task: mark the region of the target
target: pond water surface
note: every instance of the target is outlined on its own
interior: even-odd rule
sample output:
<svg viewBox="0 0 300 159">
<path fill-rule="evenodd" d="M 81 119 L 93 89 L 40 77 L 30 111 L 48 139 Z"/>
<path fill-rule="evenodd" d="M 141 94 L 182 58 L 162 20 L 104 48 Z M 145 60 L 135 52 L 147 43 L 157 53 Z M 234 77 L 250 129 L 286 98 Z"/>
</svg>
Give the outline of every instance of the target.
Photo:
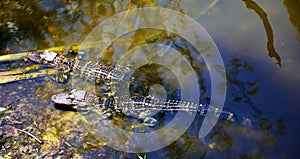
<svg viewBox="0 0 300 159">
<path fill-rule="evenodd" d="M 41 50 L 49 48 L 64 46 L 62 53 L 67 54 L 69 48 L 82 43 L 101 22 L 123 11 L 144 7 L 159 7 L 171 9 L 187 15 L 200 23 L 211 37 L 219 51 L 224 63 L 227 83 L 223 110 L 232 112 L 242 120 L 232 122 L 221 117 L 212 130 L 203 138 L 199 138 L 198 133 L 204 117 L 198 114 L 187 130 L 168 146 L 149 152 L 132 153 L 114 149 L 109 144 L 116 136 L 108 136 L 108 139 L 100 140 L 85 125 L 92 122 L 81 120 L 82 116 L 74 110 L 55 104 L 50 100 L 53 94 L 70 90 L 74 88 L 89 88 L 85 82 L 70 80 L 60 84 L 53 79 L 54 75 L 44 76 L 20 80 L 16 78 L 8 82 L 8 78 L 20 74 L 30 73 L 49 68 L 45 66 L 27 69 L 35 63 L 21 59 L 13 60 L 1 58 L 0 77 L 0 107 L 5 108 L 7 113 L 1 112 L 0 124 L 1 128 L 0 136 L 1 156 L 8 158 L 45 158 L 49 157 L 58 158 L 138 158 L 138 156 L 149 158 L 299 158 L 300 130 L 300 95 L 300 77 L 298 69 L 300 65 L 300 2 L 296 0 L 268 1 L 256 0 L 244 0 L 210 1 L 206 0 L 194 1 L 163 0 L 159 1 L 146 0 L 140 1 L 129 0 L 121 1 L 81 1 L 56 0 L 30 1 L 20 1 L 6 0 L 0 2 L 0 56 L 12 55 L 32 50 Z M 186 39 L 180 35 L 162 30 L 150 28 L 136 30 L 122 35 L 106 48 L 101 57 L 108 65 L 117 64 L 116 55 L 145 44 L 157 43 L 164 47 L 169 47 L 180 53 L 190 65 L 193 71 L 187 70 L 181 74 L 188 74 L 195 73 L 196 81 L 200 91 L 196 93 L 190 92 L 189 96 L 200 94 L 199 98 L 201 103 L 208 104 L 212 99 L 211 95 L 214 90 L 209 72 L 210 68 L 220 69 L 218 65 L 206 64 L 204 58 L 214 58 L 202 52 L 216 52 L 213 42 L 203 43 L 200 48 L 196 48 Z M 147 95 L 152 85 L 159 84 L 164 87 L 165 92 L 160 92 L 159 97 L 173 99 L 182 99 L 182 90 L 191 80 L 181 84 L 177 74 L 162 65 L 148 64 L 137 68 L 132 76 L 138 81 L 136 85 L 132 84 L 129 89 L 131 95 Z M 160 122 L 154 127 L 138 127 L 142 124 L 137 120 L 119 114 L 109 121 L 122 129 L 133 131 L 132 127 L 137 127 L 136 131 L 152 132 L 160 129 L 175 118 L 174 113 L 160 113 L 153 116 Z M 29 132 L 44 142 L 41 144 L 20 130 L 18 134 L 11 135 L 4 130 L 7 125 Z M 117 25 L 102 28 L 105 35 L 95 35 L 95 39 L 104 40 L 110 36 L 109 30 Z M 85 49 L 90 59 L 95 59 L 91 52 L 99 51 L 93 48 Z M 125 63 L 137 57 L 132 55 L 125 57 Z M 172 65 L 187 69 L 186 65 L 171 63 Z M 126 146 L 126 141 L 120 141 L 119 146 Z M 191 37 L 199 35 L 190 30 Z M 142 16 L 136 16 L 136 21 L 140 21 Z M 70 53 L 66 55 L 71 58 L 75 55 Z M 226 89 L 216 88 L 221 92 Z M 147 144 L 142 142 L 137 144 Z"/>
</svg>

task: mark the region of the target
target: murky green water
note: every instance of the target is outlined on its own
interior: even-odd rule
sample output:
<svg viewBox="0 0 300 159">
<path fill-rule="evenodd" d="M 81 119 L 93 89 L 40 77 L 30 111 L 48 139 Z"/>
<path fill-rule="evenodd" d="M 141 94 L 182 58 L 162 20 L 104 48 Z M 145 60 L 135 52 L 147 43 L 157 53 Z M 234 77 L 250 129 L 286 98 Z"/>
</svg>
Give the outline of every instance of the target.
<svg viewBox="0 0 300 159">
<path fill-rule="evenodd" d="M 234 112 L 241 119 L 249 119 L 252 123 L 245 123 L 246 120 L 230 122 L 221 118 L 211 132 L 204 138 L 198 138 L 198 132 L 204 116 L 198 115 L 185 133 L 169 146 L 150 152 L 139 154 L 148 158 L 298 158 L 299 153 L 297 147 L 300 142 L 298 135 L 300 130 L 299 115 L 300 108 L 299 101 L 300 76 L 297 69 L 300 65 L 299 60 L 300 21 L 299 16 L 300 2 L 296 0 L 270 1 L 235 0 L 221 1 L 217 0 L 211 1 L 202 0 L 198 1 L 153 1 L 149 0 L 137 1 L 69 1 L 60 0 L 46 1 L 18 1 L 6 0 L 0 2 L 0 55 L 8 55 L 33 50 L 64 46 L 68 48 L 76 44 L 81 44 L 91 31 L 107 18 L 126 10 L 143 7 L 164 7 L 186 14 L 196 20 L 211 36 L 220 52 L 226 69 L 227 83 L 226 99 L 223 110 Z M 28 158 L 36 156 L 40 158 L 138 158 L 136 153 L 127 153 L 110 148 L 108 144 L 113 137 L 99 141 L 86 129 L 79 113 L 55 104 L 50 99 L 51 95 L 71 89 L 74 85 L 72 80 L 62 83 L 57 83 L 49 76 L 6 83 L 0 85 L 0 107 L 5 107 L 9 112 L 0 118 L 0 126 L 9 125 L 30 132 L 43 141 L 43 145 L 21 131 L 17 136 L 8 137 L 2 128 L 0 134 L 1 156 L 8 158 Z M 196 75 L 200 91 L 200 101 L 207 104 L 211 99 L 212 88 L 209 73 L 209 67 L 197 51 L 189 42 L 179 35 L 162 30 L 152 29 L 142 29 L 125 34 L 117 39 L 103 52 L 102 57 L 108 64 L 113 64 L 117 53 L 151 43 L 157 43 L 176 50 L 185 57 Z M 175 73 L 159 65 L 149 65 L 141 67 L 133 75 L 143 84 L 136 87 L 130 86 L 131 94 L 139 94 L 146 95 L 152 84 L 159 84 L 165 87 L 167 99 L 180 99 L 180 86 Z M 24 68 L 34 64 L 21 59 L 14 61 L 0 61 L 0 76 L 1 80 L 18 73 L 17 68 Z M 133 131 L 142 131 L 151 132 L 163 127 L 175 118 L 173 113 L 162 113 L 155 116 L 160 122 L 155 128 L 139 127 Z M 131 119 L 125 119 L 123 115 L 114 117 L 110 122 L 129 131 L 133 126 L 140 126 L 138 121 Z M 203 43 L 201 49 L 205 51 L 211 51 L 213 47 L 208 43 Z M 87 53 L 95 50 L 86 49 Z M 28 69 L 26 73 L 35 72 Z M 109 38 L 108 34 L 101 39 Z M 127 144 L 120 140 L 119 144 Z M 192 73 L 187 70 L 184 74 Z M 126 57 L 130 60 L 135 57 Z M 136 17 L 138 22 L 140 17 Z M 7 72 L 12 70 L 16 72 Z"/>
</svg>

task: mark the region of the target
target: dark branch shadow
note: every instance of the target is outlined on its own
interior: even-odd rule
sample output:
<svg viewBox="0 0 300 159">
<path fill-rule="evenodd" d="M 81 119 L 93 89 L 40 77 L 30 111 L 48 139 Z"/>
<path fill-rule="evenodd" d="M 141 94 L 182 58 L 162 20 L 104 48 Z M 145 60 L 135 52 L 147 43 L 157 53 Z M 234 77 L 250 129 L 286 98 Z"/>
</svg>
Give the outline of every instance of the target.
<svg viewBox="0 0 300 159">
<path fill-rule="evenodd" d="M 294 26 L 297 30 L 298 34 L 298 41 L 300 41 L 300 17 L 299 19 L 300 11 L 300 2 L 298 1 L 284 0 L 283 3 L 287 10 L 289 15 L 289 19 L 290 21 Z"/>
<path fill-rule="evenodd" d="M 243 0 L 243 2 L 245 2 L 247 8 L 252 10 L 259 16 L 263 23 L 267 36 L 268 41 L 267 42 L 267 49 L 269 53 L 268 54 L 270 57 L 275 59 L 277 65 L 278 64 L 281 68 L 281 58 L 277 52 L 276 51 L 274 45 L 274 40 L 273 31 L 268 19 L 267 16 L 266 12 L 255 2 L 252 0 Z"/>
</svg>

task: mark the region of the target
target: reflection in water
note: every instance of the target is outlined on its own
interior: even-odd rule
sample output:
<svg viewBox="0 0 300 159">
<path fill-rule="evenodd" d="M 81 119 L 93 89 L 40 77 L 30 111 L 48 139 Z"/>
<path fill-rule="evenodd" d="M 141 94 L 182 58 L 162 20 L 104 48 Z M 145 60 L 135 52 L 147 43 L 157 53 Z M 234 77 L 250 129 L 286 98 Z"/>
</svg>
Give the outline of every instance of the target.
<svg viewBox="0 0 300 159">
<path fill-rule="evenodd" d="M 0 1 L 0 35 L 0 54 L 14 53 L 19 52 L 38 49 L 42 49 L 57 46 L 67 46 L 81 41 L 84 37 L 95 25 L 99 23 L 99 20 L 97 20 L 94 25 L 92 19 L 100 19 L 98 16 L 92 16 L 88 17 L 83 15 L 79 7 L 81 3 L 77 2 L 57 1 L 13 1 L 9 0 L 7 1 Z M 89 8 L 85 8 L 87 11 Z"/>
<path fill-rule="evenodd" d="M 227 123 L 227 121 L 221 121 L 214 129 L 208 138 L 205 142 L 210 149 L 208 152 L 213 151 L 217 151 L 221 156 L 231 158 L 262 158 L 276 146 L 276 137 L 285 135 L 287 129 L 284 123 L 284 117 L 274 117 L 274 113 L 267 116 L 268 113 L 262 111 L 255 103 L 252 98 L 256 95 L 259 90 L 258 82 L 253 67 L 245 60 L 238 58 L 234 58 L 226 65 L 227 71 L 228 86 L 230 91 L 232 94 L 227 97 L 232 98 L 232 103 L 240 103 L 238 110 L 240 111 L 239 115 L 243 111 L 251 112 L 251 116 L 244 115 L 245 120 L 248 116 L 249 117 L 246 121 L 250 122 L 248 123 L 243 122 L 239 124 L 235 123 Z M 244 146 L 245 142 L 247 142 L 248 146 Z M 250 109 L 246 107 L 250 105 Z M 260 150 L 256 148 L 260 146 Z"/>
<path fill-rule="evenodd" d="M 266 12 L 254 1 L 252 0 L 243 0 L 248 8 L 254 10 L 255 12 L 260 18 L 263 22 L 263 24 L 265 28 L 267 36 L 268 41 L 267 42 L 267 47 L 269 54 L 269 56 L 275 58 L 276 62 L 280 67 L 281 65 L 281 58 L 277 52 L 276 51 L 274 46 L 274 42 L 273 31 L 271 26 L 268 20 Z"/>
<path fill-rule="evenodd" d="M 259 88 L 257 85 L 256 77 L 253 80 L 249 79 L 239 79 L 240 74 L 247 72 L 247 74 L 253 74 L 253 69 L 251 65 L 245 61 L 236 57 L 229 62 L 231 63 L 226 66 L 227 70 L 227 77 L 229 84 L 229 86 L 233 85 L 235 87 L 232 89 L 234 92 L 233 98 L 234 96 L 233 102 L 240 103 L 247 103 L 255 112 L 255 114 L 262 114 L 262 111 L 254 105 L 251 99 L 251 97 L 255 95 L 259 90 Z"/>
<path fill-rule="evenodd" d="M 300 42 L 300 22 L 299 18 L 300 12 L 300 1 L 292 0 L 284 0 L 283 3 L 286 7 L 289 15 L 289 18 L 291 22 L 297 30 L 298 32 L 298 39 Z"/>
</svg>

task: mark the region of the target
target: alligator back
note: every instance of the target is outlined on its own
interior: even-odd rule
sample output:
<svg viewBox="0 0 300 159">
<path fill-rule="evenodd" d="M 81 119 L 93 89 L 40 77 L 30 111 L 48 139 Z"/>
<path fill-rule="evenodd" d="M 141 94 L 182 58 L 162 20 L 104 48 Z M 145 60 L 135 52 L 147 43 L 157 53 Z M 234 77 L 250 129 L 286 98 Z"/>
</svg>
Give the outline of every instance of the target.
<svg viewBox="0 0 300 159">
<path fill-rule="evenodd" d="M 145 97 L 141 96 L 132 96 L 134 97 L 126 96 L 106 96 L 98 97 L 94 94 L 83 90 L 78 90 L 74 89 L 69 93 L 60 93 L 52 96 L 52 99 L 55 103 L 67 105 L 71 106 L 71 107 L 81 111 L 85 111 L 90 110 L 95 108 L 106 109 L 120 110 L 124 112 L 137 111 L 141 112 L 150 111 L 173 111 L 196 112 L 200 112 L 201 115 L 203 115 L 207 112 L 210 111 L 214 112 L 215 116 L 217 117 L 221 116 L 226 118 L 227 120 L 231 120 L 234 115 L 233 113 L 225 111 L 221 111 L 217 108 L 205 106 L 205 105 L 196 103 L 177 100 L 161 100 L 157 98 L 150 96 Z"/>
<path fill-rule="evenodd" d="M 29 59 L 34 62 L 43 64 L 56 69 L 63 72 L 64 74 L 68 75 L 72 72 L 73 74 L 85 79 L 89 81 L 99 83 L 103 81 L 110 81 L 111 79 L 116 80 L 122 80 L 125 75 L 125 69 L 121 67 L 116 67 L 114 68 L 108 65 L 107 65 L 102 61 L 96 62 L 92 61 L 88 61 L 72 60 L 56 53 L 47 50 L 43 52 L 42 53 L 34 51 L 29 53 L 28 56 Z"/>
</svg>

